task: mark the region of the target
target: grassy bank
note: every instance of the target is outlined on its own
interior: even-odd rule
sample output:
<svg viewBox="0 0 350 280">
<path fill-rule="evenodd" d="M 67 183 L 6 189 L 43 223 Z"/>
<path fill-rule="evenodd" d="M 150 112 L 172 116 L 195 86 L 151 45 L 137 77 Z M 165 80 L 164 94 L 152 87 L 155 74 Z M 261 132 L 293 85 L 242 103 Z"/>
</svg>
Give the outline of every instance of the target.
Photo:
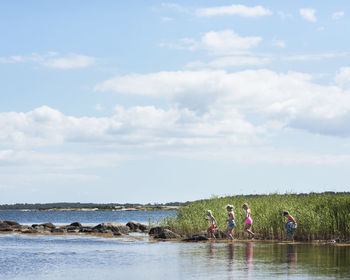
<svg viewBox="0 0 350 280">
<path fill-rule="evenodd" d="M 295 235 L 295 240 L 315 240 L 319 239 L 326 240 L 333 239 L 350 240 L 350 193 L 322 193 L 320 194 L 313 193 L 300 195 L 294 194 L 286 194 L 282 195 L 278 194 L 246 196 L 238 196 L 215 198 L 194 202 L 186 206 L 179 209 L 178 215 L 174 218 L 168 218 L 164 222 L 176 232 L 182 234 L 191 235 L 196 232 L 206 230 L 209 226 L 207 221 L 204 220 L 205 214 L 205 210 L 210 209 L 217 221 L 217 227 L 225 231 L 227 224 L 227 213 L 224 207 L 228 204 L 233 204 L 235 213 L 236 227 L 234 231 L 236 238 L 241 238 L 244 224 L 240 224 L 244 217 L 244 212 L 242 208 L 242 203 L 248 203 L 252 211 L 253 225 L 253 230 L 260 238 L 267 239 L 282 239 L 286 238 L 285 225 L 286 220 L 283 216 L 283 211 L 287 210 L 296 219 L 298 226 Z"/>
</svg>

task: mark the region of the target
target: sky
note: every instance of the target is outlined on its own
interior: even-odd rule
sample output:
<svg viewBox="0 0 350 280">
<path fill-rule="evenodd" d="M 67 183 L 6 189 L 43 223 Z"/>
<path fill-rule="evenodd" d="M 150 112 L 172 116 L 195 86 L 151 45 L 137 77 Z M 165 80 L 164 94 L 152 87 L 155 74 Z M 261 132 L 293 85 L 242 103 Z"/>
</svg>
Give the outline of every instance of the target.
<svg viewBox="0 0 350 280">
<path fill-rule="evenodd" d="M 15 0 L 0 2 L 0 203 L 80 202 L 123 203 L 160 203 L 194 200 L 224 195 L 337 191 L 350 191 L 350 39 L 347 35 L 350 24 L 350 2 L 346 0 L 322 1 L 250 1 L 202 0 L 170 1 L 142 0 L 118 1 Z"/>
</svg>

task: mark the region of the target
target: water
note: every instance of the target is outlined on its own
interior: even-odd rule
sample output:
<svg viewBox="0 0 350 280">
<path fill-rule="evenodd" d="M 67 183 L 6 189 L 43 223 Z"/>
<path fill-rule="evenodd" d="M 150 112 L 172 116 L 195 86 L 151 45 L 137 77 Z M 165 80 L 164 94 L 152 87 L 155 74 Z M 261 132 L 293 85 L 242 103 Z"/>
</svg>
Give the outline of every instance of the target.
<svg viewBox="0 0 350 280">
<path fill-rule="evenodd" d="M 297 244 L 258 242 L 208 243 L 156 242 L 145 235 L 137 234 L 128 237 L 114 238 L 106 238 L 80 235 L 58 235 L 54 236 L 34 235 L 0 234 L 0 279 L 13 280 L 55 280 L 68 279 L 72 280 L 103 279 L 220 279 L 350 279 L 350 247 L 341 247 L 329 245 L 317 246 L 309 244 Z M 85 219 L 86 223 L 98 223 L 109 219 L 100 220 L 92 217 Z M 56 220 L 64 223 L 83 220 L 78 217 L 72 221 L 69 213 L 66 220 Z M 126 215 L 116 222 L 122 222 L 130 220 Z M 146 213 L 135 213 L 129 212 L 125 214 L 142 216 Z M 159 212 L 150 214 L 162 216 Z M 49 220 L 37 220 L 34 222 L 43 222 Z M 34 221 L 25 216 L 28 221 Z M 164 212 L 162 217 L 168 213 Z"/>
<path fill-rule="evenodd" d="M 69 224 L 75 222 L 79 222 L 84 225 L 95 225 L 104 222 L 115 222 L 126 223 L 131 220 L 134 220 L 138 222 L 148 224 L 149 220 L 153 222 L 157 221 L 167 216 L 174 216 L 178 211 L 26 211 L 4 210 L 0 212 L 0 219 L 5 220 L 11 220 L 16 221 L 22 224 L 36 224 L 48 222 L 51 222 L 58 225 L 63 224 Z"/>
</svg>

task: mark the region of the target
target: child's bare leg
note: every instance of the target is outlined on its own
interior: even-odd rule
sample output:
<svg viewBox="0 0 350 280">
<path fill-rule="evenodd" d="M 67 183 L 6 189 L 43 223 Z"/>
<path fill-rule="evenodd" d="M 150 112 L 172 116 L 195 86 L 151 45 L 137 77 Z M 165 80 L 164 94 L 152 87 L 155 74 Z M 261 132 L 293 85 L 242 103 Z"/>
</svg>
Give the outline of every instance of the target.
<svg viewBox="0 0 350 280">
<path fill-rule="evenodd" d="M 250 230 L 251 226 L 250 224 L 246 224 L 244 230 L 246 232 L 250 235 L 248 236 L 253 238 L 254 237 L 254 233 Z"/>
<path fill-rule="evenodd" d="M 232 235 L 232 228 L 228 227 L 226 230 L 226 234 L 229 239 L 233 240 L 234 239 Z"/>
</svg>

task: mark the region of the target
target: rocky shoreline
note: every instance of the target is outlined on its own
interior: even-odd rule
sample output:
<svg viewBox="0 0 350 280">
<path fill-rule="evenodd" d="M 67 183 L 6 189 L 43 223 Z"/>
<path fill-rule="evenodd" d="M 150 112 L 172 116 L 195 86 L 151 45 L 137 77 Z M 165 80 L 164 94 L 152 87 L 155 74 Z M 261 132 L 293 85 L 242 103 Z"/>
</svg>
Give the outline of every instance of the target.
<svg viewBox="0 0 350 280">
<path fill-rule="evenodd" d="M 157 226 L 153 227 L 134 221 L 130 221 L 125 225 L 120 223 L 112 222 L 107 222 L 99 224 L 95 226 L 83 226 L 80 222 L 75 222 L 68 225 L 55 225 L 49 222 L 47 223 L 27 225 L 22 225 L 17 222 L 9 220 L 3 221 L 0 220 L 0 233 L 10 233 L 10 232 L 22 234 L 82 234 L 101 235 L 106 237 L 128 235 L 135 232 L 147 234 L 154 239 L 165 240 L 170 240 L 189 241 L 191 242 L 208 240 L 205 232 L 194 235 L 190 237 L 186 236 L 182 236 L 174 232 L 167 226 Z M 216 234 L 218 239 L 225 239 L 224 233 L 218 230 Z"/>
<path fill-rule="evenodd" d="M 127 236 L 131 233 L 144 233 L 157 240 L 172 240 L 186 242 L 201 242 L 209 240 L 205 231 L 199 232 L 189 236 L 183 236 L 174 232 L 167 226 L 157 226 L 153 227 L 134 221 L 130 221 L 125 225 L 120 223 L 112 222 L 107 222 L 99 224 L 95 226 L 83 226 L 80 222 L 75 222 L 68 225 L 55 225 L 49 222 L 40 224 L 22 225 L 17 222 L 9 220 L 3 221 L 0 220 L 0 233 L 36 234 L 54 235 L 61 234 L 73 234 L 96 235 L 107 237 Z M 320 244 L 330 243 L 337 244 L 349 245 L 349 242 L 345 242 L 341 240 L 330 240 L 326 241 L 317 240 L 313 241 Z M 225 233 L 221 230 L 216 230 L 215 235 L 217 240 L 227 240 Z M 282 240 L 274 240 L 278 242 Z"/>
</svg>

